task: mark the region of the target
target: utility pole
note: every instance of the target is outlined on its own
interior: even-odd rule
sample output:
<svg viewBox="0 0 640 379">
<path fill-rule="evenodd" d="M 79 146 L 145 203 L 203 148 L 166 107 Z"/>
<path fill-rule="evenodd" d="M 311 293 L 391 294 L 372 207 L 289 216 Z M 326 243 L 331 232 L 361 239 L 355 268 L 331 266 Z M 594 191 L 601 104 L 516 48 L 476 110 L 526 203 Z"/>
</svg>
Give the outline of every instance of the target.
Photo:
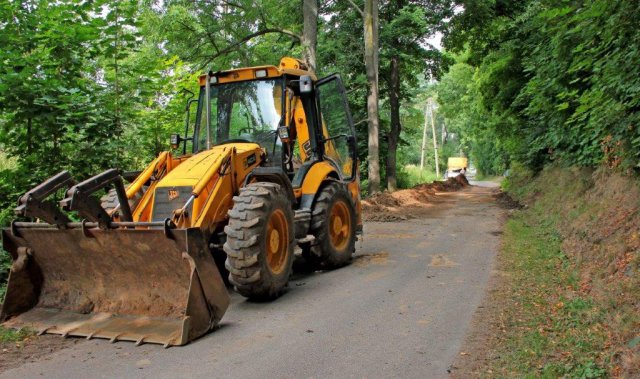
<svg viewBox="0 0 640 379">
<path fill-rule="evenodd" d="M 433 137 L 434 152 L 435 158 L 435 163 L 436 175 L 438 179 L 440 178 L 439 167 L 438 149 L 436 132 L 435 128 L 435 124 L 433 112 L 434 108 L 433 107 L 433 103 L 432 98 L 429 98 L 428 106 L 429 106 L 431 121 Z"/>
<path fill-rule="evenodd" d="M 427 113 L 428 105 L 426 105 L 425 108 L 424 121 L 423 134 L 421 150 L 420 171 L 420 178 L 422 178 L 422 172 L 424 168 L 424 157 L 426 146 L 427 128 L 428 122 Z"/>
</svg>

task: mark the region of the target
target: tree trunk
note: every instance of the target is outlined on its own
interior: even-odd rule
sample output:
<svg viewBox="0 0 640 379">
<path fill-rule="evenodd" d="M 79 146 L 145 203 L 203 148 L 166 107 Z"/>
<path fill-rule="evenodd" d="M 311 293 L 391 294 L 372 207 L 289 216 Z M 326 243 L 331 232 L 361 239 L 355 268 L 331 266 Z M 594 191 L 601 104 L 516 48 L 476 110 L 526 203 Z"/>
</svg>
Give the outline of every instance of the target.
<svg viewBox="0 0 640 379">
<path fill-rule="evenodd" d="M 311 71 L 315 72 L 317 65 L 316 56 L 317 42 L 318 0 L 303 0 L 303 34 L 302 41 L 304 48 L 304 53 L 305 59 Z"/>
<path fill-rule="evenodd" d="M 364 28 L 365 56 L 366 75 L 369 87 L 369 91 L 367 99 L 368 127 L 368 171 L 369 193 L 372 194 L 380 191 L 379 143 L 379 124 L 378 105 L 379 101 L 378 80 L 378 0 L 365 0 L 364 15 Z"/>
<path fill-rule="evenodd" d="M 400 118 L 400 73 L 399 62 L 400 58 L 396 56 L 391 57 L 390 78 L 390 90 L 389 97 L 391 116 L 391 120 L 390 130 L 388 136 L 388 152 L 386 162 L 387 188 L 390 191 L 395 191 L 397 188 L 397 180 L 396 159 L 399 137 L 401 129 Z"/>
</svg>

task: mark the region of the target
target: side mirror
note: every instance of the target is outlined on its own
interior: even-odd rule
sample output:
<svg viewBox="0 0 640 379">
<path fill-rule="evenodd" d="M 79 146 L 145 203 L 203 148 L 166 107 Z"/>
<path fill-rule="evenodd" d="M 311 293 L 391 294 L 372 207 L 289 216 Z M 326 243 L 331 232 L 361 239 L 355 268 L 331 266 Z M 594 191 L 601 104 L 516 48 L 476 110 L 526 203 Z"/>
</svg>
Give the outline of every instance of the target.
<svg viewBox="0 0 640 379">
<path fill-rule="evenodd" d="M 313 81 L 310 75 L 304 75 L 300 76 L 299 85 L 300 92 L 303 94 L 307 94 L 312 92 L 313 88 Z"/>
<path fill-rule="evenodd" d="M 172 149 L 176 149 L 178 148 L 181 141 L 182 140 L 179 134 L 174 134 L 176 133 L 170 135 L 170 144 Z"/>
<path fill-rule="evenodd" d="M 289 127 L 285 126 L 279 126 L 277 130 L 280 140 L 284 143 L 289 143 L 290 141 L 289 131 Z"/>
</svg>

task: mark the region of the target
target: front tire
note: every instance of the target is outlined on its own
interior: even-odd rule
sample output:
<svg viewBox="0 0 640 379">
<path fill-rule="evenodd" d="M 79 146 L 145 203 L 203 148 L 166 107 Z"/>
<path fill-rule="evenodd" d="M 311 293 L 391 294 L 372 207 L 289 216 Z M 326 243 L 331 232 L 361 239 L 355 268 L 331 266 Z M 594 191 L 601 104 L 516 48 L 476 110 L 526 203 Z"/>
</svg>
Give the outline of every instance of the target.
<svg viewBox="0 0 640 379">
<path fill-rule="evenodd" d="M 111 216 L 119 209 L 119 201 L 116 190 L 112 188 L 100 199 L 102 208 Z M 129 199 L 129 205 L 132 212 L 133 212 L 142 198 L 144 193 L 145 189 L 137 192 L 132 199 Z"/>
<path fill-rule="evenodd" d="M 355 230 L 357 221 L 352 198 L 345 185 L 336 182 L 332 182 L 322 188 L 315 201 L 312 208 L 311 233 L 316 238 L 311 246 L 303 248 L 303 255 L 307 261 L 317 268 L 324 269 L 332 269 L 344 266 L 350 262 L 355 248 L 356 234 Z"/>
<path fill-rule="evenodd" d="M 229 272 L 229 280 L 240 294 L 253 300 L 269 300 L 279 296 L 287 284 L 292 268 L 294 253 L 294 215 L 289 199 L 279 185 L 274 183 L 261 182 L 251 184 L 241 189 L 239 195 L 234 197 L 234 206 L 229 212 L 229 223 L 225 228 L 227 239 L 223 247 L 227 257 L 225 266 Z"/>
</svg>

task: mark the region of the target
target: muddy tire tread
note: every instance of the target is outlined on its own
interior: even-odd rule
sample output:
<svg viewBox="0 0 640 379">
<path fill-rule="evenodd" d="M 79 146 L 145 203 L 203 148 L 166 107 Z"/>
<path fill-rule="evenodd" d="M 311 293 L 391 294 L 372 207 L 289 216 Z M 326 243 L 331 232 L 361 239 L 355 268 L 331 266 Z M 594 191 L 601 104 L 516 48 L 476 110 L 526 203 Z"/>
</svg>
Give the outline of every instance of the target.
<svg viewBox="0 0 640 379">
<path fill-rule="evenodd" d="M 337 182 L 331 182 L 323 187 L 314 202 L 312 209 L 310 228 L 310 233 L 315 236 L 315 242 L 309 246 L 305 246 L 302 251 L 307 262 L 319 269 L 333 269 L 341 267 L 348 264 L 351 260 L 353 251 L 355 248 L 355 207 L 352 198 L 345 185 Z M 351 212 L 352 230 L 351 240 L 347 248 L 350 252 L 347 254 L 338 254 L 331 249 L 329 242 L 328 229 L 325 225 L 328 219 L 328 212 L 333 200 L 337 198 L 341 198 L 346 201 Z"/>
<path fill-rule="evenodd" d="M 228 212 L 229 218 L 229 224 L 224 229 L 227 236 L 223 249 L 227 255 L 225 266 L 229 273 L 229 281 L 242 296 L 257 300 L 269 300 L 279 296 L 287 283 L 293 261 L 293 248 L 295 241 L 293 233 L 293 212 L 288 199 L 278 184 L 265 182 L 251 183 L 240 190 L 240 194 L 233 198 L 235 206 Z M 286 213 L 289 223 L 289 252 L 282 275 L 272 275 L 267 266 L 263 254 L 266 244 L 266 224 L 269 216 L 274 207 L 282 208 Z"/>
</svg>

